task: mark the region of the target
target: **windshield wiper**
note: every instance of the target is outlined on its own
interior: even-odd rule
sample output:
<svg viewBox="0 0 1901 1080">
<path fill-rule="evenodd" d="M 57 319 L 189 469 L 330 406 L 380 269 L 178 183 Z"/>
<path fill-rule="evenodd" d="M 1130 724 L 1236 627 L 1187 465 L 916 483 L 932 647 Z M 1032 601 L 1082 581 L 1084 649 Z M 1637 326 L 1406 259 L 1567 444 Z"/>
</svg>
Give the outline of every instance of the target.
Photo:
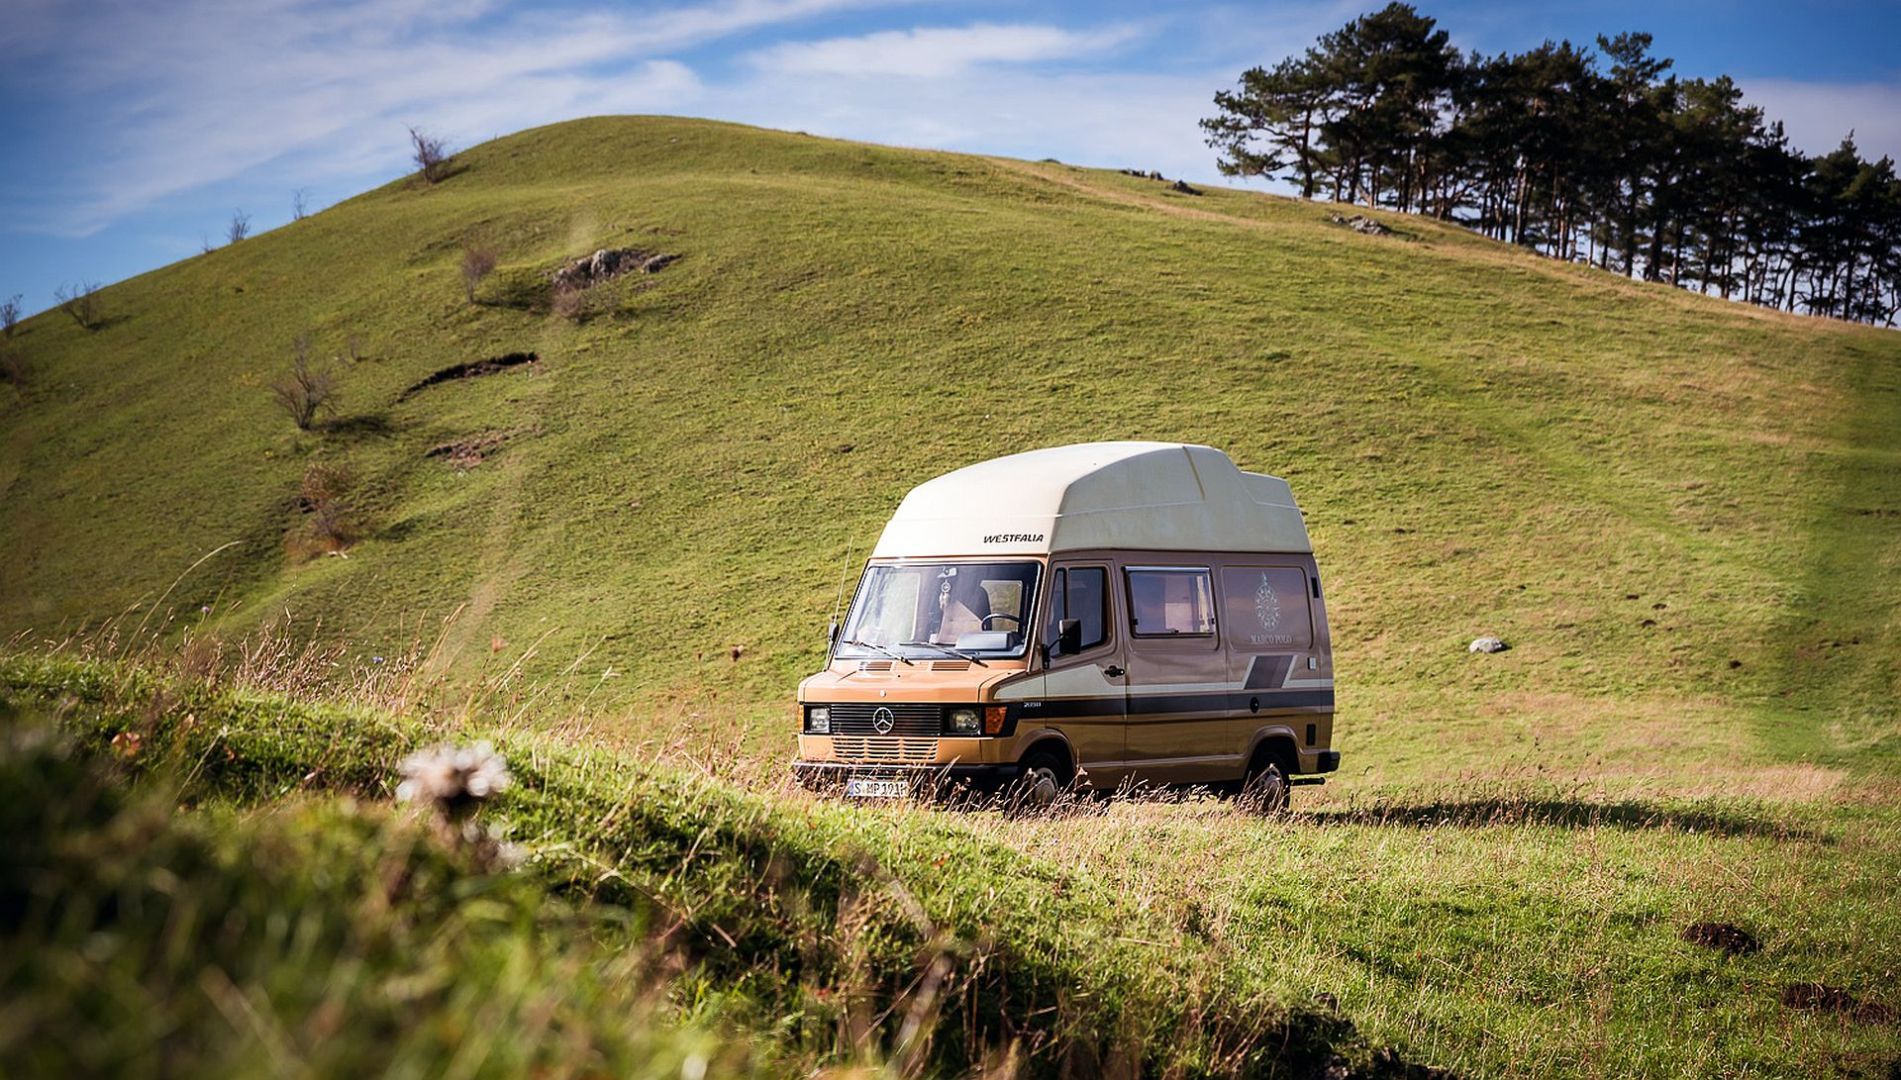
<svg viewBox="0 0 1901 1080">
<path fill-rule="evenodd" d="M 899 643 L 904 647 L 918 646 L 937 649 L 941 651 L 967 660 L 980 666 L 988 667 L 984 661 L 971 653 L 938 643 L 925 641 L 909 641 Z"/>
<path fill-rule="evenodd" d="M 847 639 L 841 643 L 847 645 L 873 649 L 885 655 L 898 660 L 908 666 L 914 666 L 911 660 L 899 653 L 879 644 L 851 639 Z"/>
</svg>

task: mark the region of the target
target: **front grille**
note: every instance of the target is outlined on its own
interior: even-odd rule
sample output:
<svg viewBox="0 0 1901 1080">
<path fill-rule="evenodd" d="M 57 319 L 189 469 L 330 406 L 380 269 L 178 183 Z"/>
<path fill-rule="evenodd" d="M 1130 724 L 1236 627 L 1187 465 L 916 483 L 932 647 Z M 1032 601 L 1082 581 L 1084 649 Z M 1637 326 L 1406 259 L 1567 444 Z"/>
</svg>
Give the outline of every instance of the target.
<svg viewBox="0 0 1901 1080">
<path fill-rule="evenodd" d="M 838 760 L 852 762 L 932 762 L 937 756 L 938 740 L 934 738 L 909 738 L 873 735 L 869 736 L 833 736 L 833 749 Z"/>
<path fill-rule="evenodd" d="M 903 737 L 934 737 L 940 734 L 942 709 L 940 705 L 921 703 L 839 703 L 830 705 L 831 729 L 834 734 L 853 735 L 883 735 Z M 874 713 L 880 708 L 889 709 L 893 715 L 892 726 L 888 732 L 880 732 L 874 723 Z"/>
</svg>

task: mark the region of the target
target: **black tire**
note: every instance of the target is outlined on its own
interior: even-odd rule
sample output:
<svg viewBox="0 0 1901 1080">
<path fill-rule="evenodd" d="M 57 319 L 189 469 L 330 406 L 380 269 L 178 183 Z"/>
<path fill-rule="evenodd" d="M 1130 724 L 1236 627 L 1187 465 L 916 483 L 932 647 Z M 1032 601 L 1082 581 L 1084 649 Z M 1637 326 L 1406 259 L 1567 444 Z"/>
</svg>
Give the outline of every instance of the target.
<svg viewBox="0 0 1901 1080">
<path fill-rule="evenodd" d="M 1006 813 L 1013 815 L 1033 815 L 1047 811 L 1070 786 L 1070 777 L 1066 761 L 1053 752 L 1036 749 L 1022 759 L 1020 773 L 1006 790 L 1004 806 Z"/>
<path fill-rule="evenodd" d="M 1280 765 L 1270 760 L 1251 770 L 1244 781 L 1239 802 L 1246 809 L 1264 816 L 1278 816 L 1287 813 L 1291 803 L 1291 787 Z"/>
</svg>

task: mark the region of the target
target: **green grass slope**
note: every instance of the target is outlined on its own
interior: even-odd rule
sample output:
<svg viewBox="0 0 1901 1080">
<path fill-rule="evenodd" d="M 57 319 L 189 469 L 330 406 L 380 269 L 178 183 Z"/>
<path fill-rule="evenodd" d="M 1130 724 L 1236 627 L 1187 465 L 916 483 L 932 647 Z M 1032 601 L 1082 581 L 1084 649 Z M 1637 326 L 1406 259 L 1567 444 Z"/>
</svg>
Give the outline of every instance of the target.
<svg viewBox="0 0 1901 1080">
<path fill-rule="evenodd" d="M 394 183 L 281 229 L 106 289 L 103 327 L 87 332 L 53 312 L 27 322 L 11 346 L 26 375 L 0 391 L 0 621 L 21 648 L 107 624 L 122 638 L 193 627 L 188 653 L 259 630 L 336 644 L 306 675 L 425 668 L 403 709 L 623 749 L 652 745 L 768 792 L 790 747 L 790 688 L 816 663 L 840 578 L 910 484 L 983 457 L 1092 438 L 1180 439 L 1225 447 L 1242 466 L 1287 476 L 1309 518 L 1334 618 L 1344 769 L 1287 831 L 1192 807 L 1115 807 L 1108 826 L 1010 828 L 997 842 L 1123 898 L 1100 915 L 1105 934 L 1147 940 L 1156 919 L 1248 992 L 1296 1002 L 1326 991 L 1368 1032 L 1416 1059 L 1481 1072 L 1799 1072 L 1821 1058 L 1856 1068 L 1900 1054 L 1893 1035 L 1778 1006 L 1778 980 L 1811 978 L 1868 990 L 1901 971 L 1901 935 L 1878 899 L 1901 863 L 1896 772 L 1901 763 L 1901 334 L 1757 310 L 1537 258 L 1432 222 L 1390 217 L 1393 236 L 1365 236 L 1328 223 L 1329 208 L 1232 190 L 1189 195 L 1111 171 L 868 146 L 696 121 L 613 117 L 541 128 L 470 149 L 440 186 Z M 299 480 L 314 461 L 353 472 L 368 533 L 341 558 L 299 556 Z M 542 281 L 565 258 L 620 245 L 680 254 L 665 271 L 601 288 L 578 325 L 548 311 Z M 297 433 L 267 393 L 305 333 L 319 357 L 343 353 L 341 410 L 317 432 Z M 1745 918 L 1768 937 L 1759 959 L 1711 962 L 1673 934 L 1693 918 Z M 470 306 L 457 279 L 462 242 L 493 243 L 503 263 Z M 404 393 L 436 370 L 520 350 L 539 363 Z M 880 812 L 867 820 L 925 848 L 939 827 Z M 472 469 L 427 451 L 470 438 L 493 443 Z M 1499 633 L 1515 648 L 1486 658 L 1463 651 L 1476 634 Z"/>
<path fill-rule="evenodd" d="M 289 616 L 375 655 L 458 609 L 442 658 L 466 671 L 538 641 L 529 676 L 575 670 L 600 703 L 660 706 L 717 683 L 752 725 L 776 722 L 791 679 L 811 666 L 848 550 L 863 551 L 904 489 L 931 474 L 999 453 L 1104 436 L 1202 441 L 1291 480 L 1309 516 L 1336 613 L 1346 751 L 1382 775 L 1419 773 L 1447 740 L 1522 761 L 1520 714 L 1565 713 L 1595 754 L 1636 775 L 1684 752 L 1723 762 L 1740 741 L 1810 758 L 1892 750 L 1900 490 L 1901 336 L 1787 317 L 1549 263 L 1426 221 L 1395 220 L 1396 237 L 1365 237 L 1326 223 L 1327 208 L 1225 190 L 1194 198 L 1118 173 L 866 146 L 694 121 L 623 118 L 559 124 L 476 147 L 438 188 L 395 183 L 287 227 L 107 289 L 104 328 L 87 333 L 53 312 L 28 322 L 16 346 L 30 373 L 5 410 L 0 623 L 45 633 L 156 600 L 183 570 L 224 543 L 165 603 L 229 630 Z M 622 244 L 683 255 L 580 327 L 540 310 L 535 280 L 565 257 Z M 373 533 L 341 560 L 288 556 L 299 478 L 311 459 L 345 463 L 360 479 Z M 266 392 L 304 333 L 320 358 L 359 342 L 332 431 L 299 436 Z M 399 394 L 436 369 L 521 349 L 540 354 L 534 369 Z M 496 245 L 505 263 L 474 307 L 459 295 L 459 244 L 471 236 Z M 479 466 L 462 472 L 425 451 L 487 432 L 510 437 Z M 1482 631 L 1514 641 L 1512 655 L 1475 664 L 1458 647 Z"/>
</svg>

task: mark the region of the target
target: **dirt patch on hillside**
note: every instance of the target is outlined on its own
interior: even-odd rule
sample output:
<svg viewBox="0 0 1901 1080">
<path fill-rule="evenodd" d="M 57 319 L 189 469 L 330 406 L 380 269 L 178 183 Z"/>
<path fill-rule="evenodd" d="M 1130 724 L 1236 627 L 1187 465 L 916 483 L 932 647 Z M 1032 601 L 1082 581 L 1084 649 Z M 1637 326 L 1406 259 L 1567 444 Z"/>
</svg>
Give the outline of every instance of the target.
<svg viewBox="0 0 1901 1080">
<path fill-rule="evenodd" d="M 1806 1011 L 1824 1011 L 1842 1014 L 1857 1023 L 1867 1025 L 1882 1025 L 1894 1023 L 1896 1018 L 1894 1010 L 1880 1003 L 1864 1001 L 1848 991 L 1821 983 L 1804 982 L 1790 984 L 1783 989 L 1780 1000 L 1785 1007 Z"/>
<path fill-rule="evenodd" d="M 424 457 L 440 459 L 460 471 L 467 471 L 476 467 L 505 444 L 518 436 L 538 434 L 539 428 L 491 430 L 481 432 L 456 440 L 438 444 L 425 451 Z"/>
<path fill-rule="evenodd" d="M 1760 950 L 1760 943 L 1753 935 L 1733 924 L 1717 922 L 1699 922 L 1686 927 L 1679 936 L 1688 942 L 1734 955 L 1752 954 Z"/>
<path fill-rule="evenodd" d="M 484 430 L 459 439 L 437 444 L 424 452 L 426 458 L 440 459 L 461 471 L 474 468 L 507 443 L 519 437 L 539 434 L 541 428 L 537 425 L 523 428 Z"/>
<path fill-rule="evenodd" d="M 538 354 L 530 352 L 516 352 L 486 359 L 458 364 L 439 370 L 407 388 L 399 395 L 398 400 L 404 400 L 429 387 L 451 381 L 485 376 L 519 366 L 536 364 L 539 359 Z"/>
</svg>

